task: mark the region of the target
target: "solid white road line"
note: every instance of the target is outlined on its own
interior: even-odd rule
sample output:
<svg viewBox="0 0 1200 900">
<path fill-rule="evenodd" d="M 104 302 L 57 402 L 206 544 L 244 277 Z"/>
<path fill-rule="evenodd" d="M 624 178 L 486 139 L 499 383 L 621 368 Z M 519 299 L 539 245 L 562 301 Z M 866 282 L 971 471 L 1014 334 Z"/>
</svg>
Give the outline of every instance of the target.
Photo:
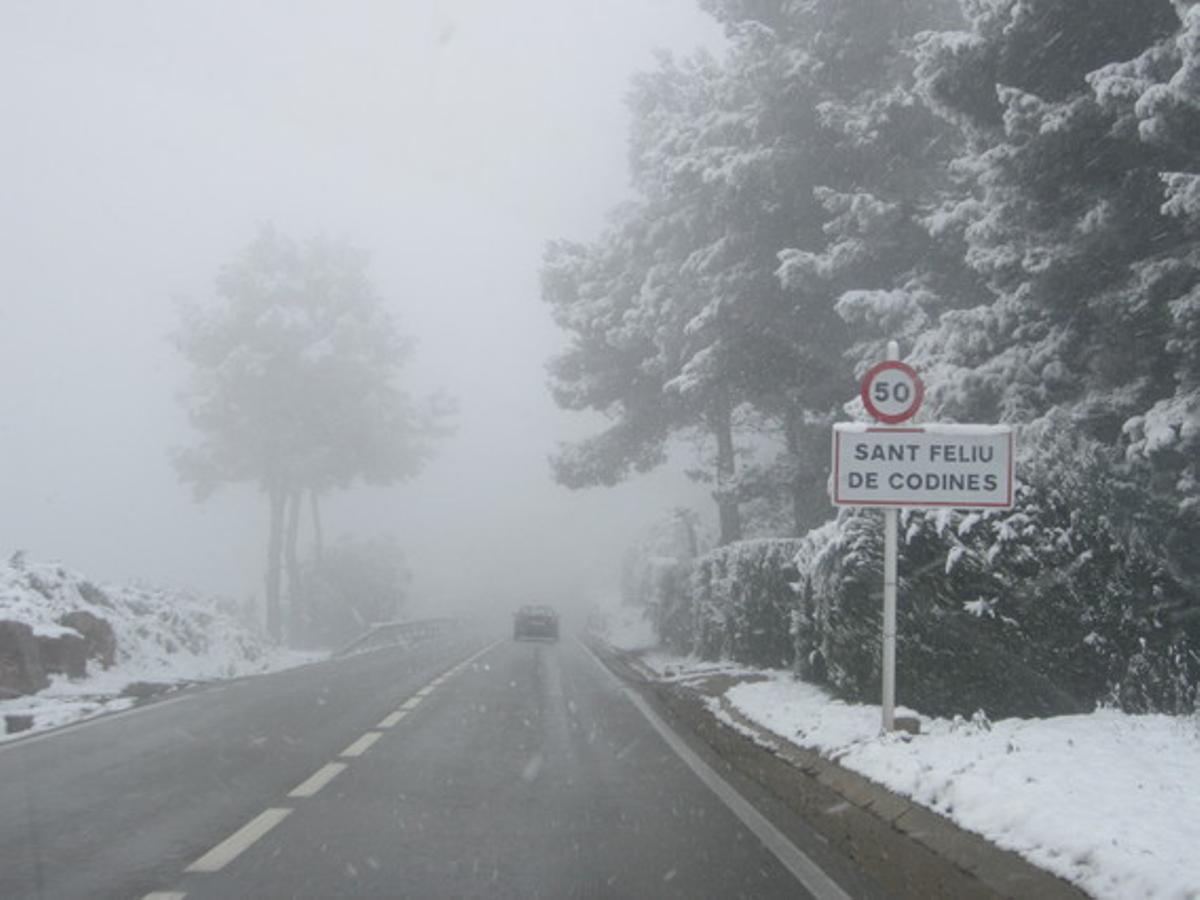
<svg viewBox="0 0 1200 900">
<path fill-rule="evenodd" d="M 186 868 L 184 872 L 210 873 L 219 871 L 286 818 L 293 810 L 285 808 L 269 808 Z"/>
<path fill-rule="evenodd" d="M 325 765 L 289 793 L 287 797 L 298 798 L 308 798 L 314 795 L 335 778 L 339 774 L 347 768 L 347 764 L 335 762 Z"/>
<path fill-rule="evenodd" d="M 850 900 L 849 896 L 812 860 L 798 848 L 764 816 L 701 758 L 657 715 L 640 695 L 626 685 L 597 658 L 590 648 L 579 642 L 589 657 L 619 688 L 671 748 L 700 779 L 776 857 L 812 895 L 820 900 Z"/>
<path fill-rule="evenodd" d="M 359 757 L 377 741 L 382 737 L 382 733 L 375 731 L 368 731 L 341 752 L 340 756 L 345 757 Z"/>
<path fill-rule="evenodd" d="M 407 715 L 407 712 L 403 710 L 397 710 L 388 715 L 378 723 L 376 727 L 385 729 L 393 727 Z"/>
<path fill-rule="evenodd" d="M 141 900 L 183 900 L 186 896 L 186 892 L 168 891 L 161 891 L 157 892 L 152 892 L 145 895 Z"/>
</svg>

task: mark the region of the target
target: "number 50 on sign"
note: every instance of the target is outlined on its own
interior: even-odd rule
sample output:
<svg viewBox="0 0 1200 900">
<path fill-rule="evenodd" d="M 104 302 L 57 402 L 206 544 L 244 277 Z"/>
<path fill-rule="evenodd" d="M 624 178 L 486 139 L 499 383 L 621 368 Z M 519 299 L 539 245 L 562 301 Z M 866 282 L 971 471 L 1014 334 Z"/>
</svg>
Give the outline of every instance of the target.
<svg viewBox="0 0 1200 900">
<path fill-rule="evenodd" d="M 913 368 L 897 360 L 887 360 L 872 367 L 862 378 L 860 394 L 863 404 L 869 414 L 879 422 L 894 425 L 912 418 L 922 404 L 924 392 L 923 383 Z"/>
</svg>

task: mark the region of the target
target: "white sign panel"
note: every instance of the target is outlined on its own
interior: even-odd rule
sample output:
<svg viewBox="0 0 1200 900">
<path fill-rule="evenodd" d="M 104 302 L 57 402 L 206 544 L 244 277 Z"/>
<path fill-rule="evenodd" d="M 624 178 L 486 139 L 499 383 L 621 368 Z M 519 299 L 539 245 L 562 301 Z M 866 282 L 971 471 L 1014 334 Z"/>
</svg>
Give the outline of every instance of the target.
<svg viewBox="0 0 1200 900">
<path fill-rule="evenodd" d="M 836 506 L 952 507 L 961 508 L 1007 508 L 1013 506 L 1014 490 L 1013 467 L 1013 433 L 1010 426 L 976 425 L 927 425 L 919 427 L 884 427 L 853 423 L 834 424 L 832 500 Z"/>
</svg>

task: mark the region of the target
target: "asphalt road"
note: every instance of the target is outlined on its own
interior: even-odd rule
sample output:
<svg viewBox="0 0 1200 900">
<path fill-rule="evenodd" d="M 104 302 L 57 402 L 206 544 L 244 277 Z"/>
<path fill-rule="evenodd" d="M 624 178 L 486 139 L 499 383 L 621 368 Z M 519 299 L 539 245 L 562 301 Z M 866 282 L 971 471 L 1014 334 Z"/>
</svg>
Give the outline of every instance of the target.
<svg viewBox="0 0 1200 900">
<path fill-rule="evenodd" d="M 624 687 L 577 641 L 517 643 L 464 635 L 225 684 L 0 748 L 0 897 L 319 898 L 352 897 L 752 897 L 857 896 L 872 893 L 835 865 L 845 893 L 789 839 L 797 823 L 770 823 L 716 771 L 721 765 L 669 731 L 644 700 Z"/>
</svg>

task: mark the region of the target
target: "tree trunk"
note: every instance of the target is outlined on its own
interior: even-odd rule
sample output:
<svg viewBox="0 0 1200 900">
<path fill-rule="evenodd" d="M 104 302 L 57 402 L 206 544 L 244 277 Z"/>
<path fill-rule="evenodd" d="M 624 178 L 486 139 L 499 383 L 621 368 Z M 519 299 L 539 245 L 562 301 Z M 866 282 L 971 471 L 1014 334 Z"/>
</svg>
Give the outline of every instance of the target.
<svg viewBox="0 0 1200 900">
<path fill-rule="evenodd" d="M 699 544 L 694 523 L 691 516 L 688 512 L 680 512 L 680 518 L 682 519 L 686 535 L 689 560 L 694 559 L 699 555 Z"/>
<path fill-rule="evenodd" d="M 717 462 L 715 499 L 718 505 L 721 546 L 741 539 L 741 524 L 739 504 L 734 481 L 736 473 L 736 463 L 732 427 L 732 404 L 726 392 L 721 392 L 710 412 L 710 426 L 717 440 Z"/>
<path fill-rule="evenodd" d="M 287 501 L 286 534 L 284 554 L 287 578 L 287 595 L 289 607 L 289 633 L 292 646 L 297 646 L 301 643 L 304 621 L 304 597 L 297 546 L 299 533 L 300 514 L 303 501 L 303 490 L 297 489 L 290 492 Z"/>
<path fill-rule="evenodd" d="M 271 485 L 268 490 L 270 514 L 267 556 L 266 589 L 266 624 L 268 635 L 274 642 L 282 641 L 282 615 L 280 591 L 281 581 L 281 553 L 283 541 L 284 517 L 287 494 L 280 485 Z"/>
<path fill-rule="evenodd" d="M 803 449 L 800 432 L 803 425 L 802 413 L 794 407 L 789 407 L 785 415 L 784 427 L 786 448 L 792 463 L 792 470 L 788 485 L 792 507 L 794 536 L 799 537 L 806 533 L 809 517 L 805 510 L 805 501 L 802 480 Z"/>
<path fill-rule="evenodd" d="M 310 491 L 310 507 L 313 531 L 313 557 L 315 561 L 320 562 L 323 555 L 323 531 L 318 492 L 315 488 Z"/>
</svg>

